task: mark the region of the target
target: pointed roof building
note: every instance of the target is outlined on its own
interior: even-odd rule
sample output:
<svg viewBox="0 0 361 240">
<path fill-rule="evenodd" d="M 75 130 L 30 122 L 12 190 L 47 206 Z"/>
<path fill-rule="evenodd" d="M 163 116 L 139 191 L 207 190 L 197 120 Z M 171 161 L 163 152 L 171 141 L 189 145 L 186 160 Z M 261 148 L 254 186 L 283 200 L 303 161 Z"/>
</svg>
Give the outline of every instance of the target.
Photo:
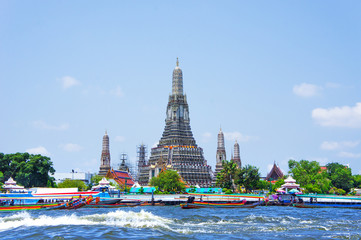
<svg viewBox="0 0 361 240">
<path fill-rule="evenodd" d="M 273 181 L 278 180 L 278 179 L 283 177 L 284 175 L 281 169 L 277 166 L 275 162 L 274 163 L 274 164 L 271 170 L 268 174 L 266 178 L 267 181 Z"/>
</svg>

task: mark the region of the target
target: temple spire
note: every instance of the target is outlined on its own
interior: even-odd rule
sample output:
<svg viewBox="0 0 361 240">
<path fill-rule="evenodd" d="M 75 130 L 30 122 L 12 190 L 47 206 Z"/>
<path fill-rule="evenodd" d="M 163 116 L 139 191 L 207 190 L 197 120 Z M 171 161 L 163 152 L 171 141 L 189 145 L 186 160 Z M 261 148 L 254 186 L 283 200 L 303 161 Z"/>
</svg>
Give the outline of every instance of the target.
<svg viewBox="0 0 361 240">
<path fill-rule="evenodd" d="M 177 56 L 176 66 L 174 70 L 173 71 L 172 88 L 172 95 L 183 95 L 183 80 L 182 71 L 179 66 L 179 61 Z"/>
<path fill-rule="evenodd" d="M 108 170 L 110 170 L 110 158 L 109 141 L 109 136 L 107 135 L 107 131 L 105 131 L 105 135 L 103 137 L 102 150 L 101 159 L 101 163 L 100 168 L 99 175 L 104 176 L 107 174 Z"/>
</svg>

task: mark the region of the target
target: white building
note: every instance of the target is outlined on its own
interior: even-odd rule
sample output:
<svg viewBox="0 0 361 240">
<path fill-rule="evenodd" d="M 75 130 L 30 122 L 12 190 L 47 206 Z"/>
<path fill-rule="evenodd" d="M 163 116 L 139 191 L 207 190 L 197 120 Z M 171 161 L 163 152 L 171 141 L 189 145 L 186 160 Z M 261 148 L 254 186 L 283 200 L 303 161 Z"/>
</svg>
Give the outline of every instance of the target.
<svg viewBox="0 0 361 240">
<path fill-rule="evenodd" d="M 51 176 L 55 178 L 55 182 L 58 184 L 62 182 L 67 179 L 76 180 L 80 180 L 84 182 L 85 184 L 89 184 L 91 181 L 91 177 L 97 174 L 94 173 L 76 172 L 63 173 L 59 172 L 56 172 Z"/>
</svg>

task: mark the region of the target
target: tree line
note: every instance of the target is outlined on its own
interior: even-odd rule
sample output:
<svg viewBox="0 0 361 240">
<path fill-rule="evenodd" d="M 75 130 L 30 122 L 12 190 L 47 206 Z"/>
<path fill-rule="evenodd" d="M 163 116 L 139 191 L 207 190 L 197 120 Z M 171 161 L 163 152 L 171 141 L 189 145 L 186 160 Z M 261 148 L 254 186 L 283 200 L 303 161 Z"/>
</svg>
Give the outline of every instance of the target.
<svg viewBox="0 0 361 240">
<path fill-rule="evenodd" d="M 305 193 L 340 194 L 347 194 L 345 193 L 355 194 L 351 189 L 361 187 L 361 175 L 352 175 L 352 171 L 349 167 L 336 162 L 334 163 L 329 163 L 322 168 L 318 162 L 305 160 L 297 161 L 291 159 L 288 162 L 289 170 L 288 174 L 292 176 L 301 187 Z M 216 186 L 228 189 L 234 192 L 243 189 L 247 192 L 258 189 L 263 190 L 267 189 L 271 192 L 273 192 L 283 184 L 286 176 L 278 180 L 273 184 L 261 179 L 260 176 L 259 170 L 256 166 L 247 165 L 241 168 L 237 168 L 237 164 L 232 161 L 222 161 L 223 169 L 217 175 Z"/>
<path fill-rule="evenodd" d="M 98 183 L 101 177 L 96 175 L 92 179 L 91 183 L 87 187 L 81 180 L 66 180 L 57 186 L 54 178 L 49 175 L 55 173 L 52 162 L 49 157 L 37 154 L 21 153 L 8 154 L 0 153 L 0 186 L 11 177 L 19 184 L 26 188 L 37 187 L 78 187 L 79 190 L 85 190 Z M 351 168 L 339 163 L 330 163 L 322 168 L 318 162 L 305 160 L 296 161 L 292 159 L 288 161 L 289 173 L 305 191 L 303 192 L 341 194 L 350 193 L 353 188 L 361 187 L 361 175 L 352 175 Z M 244 191 L 249 192 L 257 189 L 274 191 L 284 183 L 284 178 L 280 179 L 273 185 L 266 181 L 261 179 L 258 167 L 250 165 L 238 168 L 236 163 L 232 161 L 222 161 L 223 168 L 220 173 L 216 176 L 216 186 L 224 189 L 229 192 L 235 192 Z M 170 170 L 166 170 L 161 172 L 158 176 L 151 179 L 151 185 L 157 187 L 157 191 L 164 192 L 180 192 L 185 191 L 185 184 L 177 172 Z"/>
<path fill-rule="evenodd" d="M 38 187 L 54 187 L 55 182 L 54 178 L 49 176 L 49 173 L 53 174 L 56 171 L 53 167 L 53 163 L 50 158 L 45 156 L 26 153 L 20 153 L 8 154 L 0 153 L 0 182 L 4 183 L 3 182 L 7 180 L 11 177 L 16 180 L 17 184 L 24 186 L 25 188 Z"/>
</svg>

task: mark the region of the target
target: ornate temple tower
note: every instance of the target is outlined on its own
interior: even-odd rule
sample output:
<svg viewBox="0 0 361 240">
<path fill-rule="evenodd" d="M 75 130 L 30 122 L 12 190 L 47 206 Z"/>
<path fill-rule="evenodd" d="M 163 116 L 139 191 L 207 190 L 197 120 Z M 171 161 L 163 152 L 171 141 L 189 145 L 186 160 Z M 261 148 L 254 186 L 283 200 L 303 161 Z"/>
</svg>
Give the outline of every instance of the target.
<svg viewBox="0 0 361 240">
<path fill-rule="evenodd" d="M 216 178 L 218 173 L 223 169 L 222 162 L 225 161 L 226 161 L 226 154 L 224 140 L 224 135 L 221 128 L 218 134 L 217 150 L 216 155 L 216 163 L 215 178 L 213 182 L 215 185 Z"/>
<path fill-rule="evenodd" d="M 140 185 L 147 185 L 149 180 L 149 167 L 147 161 L 147 147 L 143 144 L 142 144 L 137 147 L 138 167 L 137 180 Z"/>
<path fill-rule="evenodd" d="M 237 164 L 238 168 L 241 168 L 241 163 L 240 152 L 240 148 L 238 142 L 237 144 L 237 140 L 236 139 L 234 146 L 234 156 L 233 161 Z"/>
<path fill-rule="evenodd" d="M 186 96 L 183 92 L 183 76 L 182 71 L 179 66 L 178 57 L 177 59 L 177 63 L 173 72 L 172 87 L 172 93 L 169 97 L 166 114 L 165 125 L 165 129 L 157 147 L 151 149 L 151 156 L 149 160 L 148 169 L 149 176 L 148 181 L 153 177 L 157 176 L 162 169 L 171 169 L 176 170 L 188 185 L 198 185 L 201 187 L 207 187 L 212 185 L 212 172 L 210 167 L 204 158 L 202 148 L 198 147 L 192 133 L 190 125 L 189 110 Z"/>
<path fill-rule="evenodd" d="M 107 132 L 105 132 L 105 134 L 103 137 L 103 142 L 101 158 L 101 162 L 99 174 L 101 176 L 106 176 L 108 171 L 111 167 L 110 166 L 110 159 L 109 142 L 109 138 L 107 134 Z"/>
</svg>

